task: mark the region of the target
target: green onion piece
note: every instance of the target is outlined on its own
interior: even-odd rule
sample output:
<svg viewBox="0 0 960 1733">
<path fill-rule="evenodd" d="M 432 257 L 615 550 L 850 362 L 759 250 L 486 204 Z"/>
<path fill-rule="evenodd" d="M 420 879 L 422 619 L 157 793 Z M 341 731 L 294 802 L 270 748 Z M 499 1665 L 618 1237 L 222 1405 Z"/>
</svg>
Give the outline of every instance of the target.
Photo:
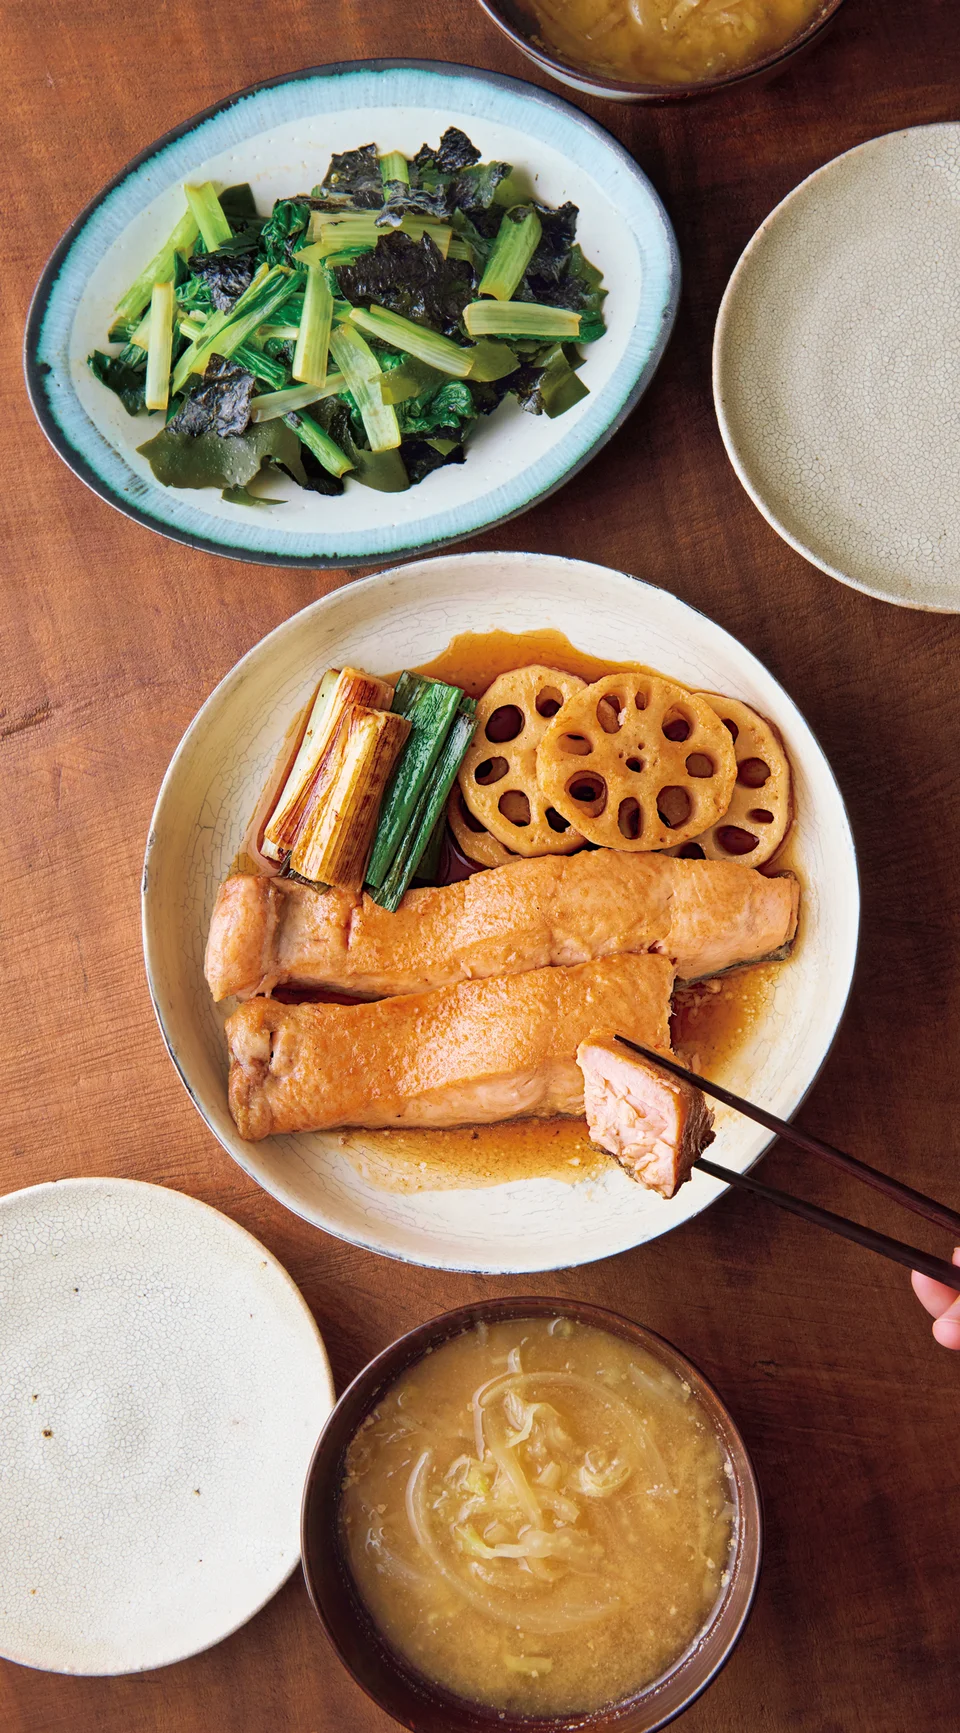
<svg viewBox="0 0 960 1733">
<path fill-rule="evenodd" d="M 296 431 L 301 441 L 313 454 L 327 471 L 338 478 L 354 467 L 353 463 L 319 424 L 306 414 L 291 412 L 284 417 L 286 423 Z"/>
<path fill-rule="evenodd" d="M 257 328 L 256 336 L 265 341 L 271 339 L 295 343 L 299 335 L 299 324 L 292 324 L 267 323 Z"/>
<path fill-rule="evenodd" d="M 440 814 L 423 854 L 420 859 L 415 876 L 417 880 L 430 884 L 435 883 L 439 872 L 440 860 L 447 824 L 445 808 Z"/>
<path fill-rule="evenodd" d="M 408 353 L 449 376 L 464 379 L 469 376 L 471 367 L 470 351 L 429 328 L 402 317 L 378 306 L 373 306 L 368 309 L 353 308 L 350 321 L 374 337 L 394 348 Z"/>
<path fill-rule="evenodd" d="M 379 452 L 398 448 L 402 440 L 395 409 L 383 403 L 380 392 L 381 369 L 375 356 L 351 321 L 334 327 L 330 337 L 330 351 L 337 366 L 344 376 L 361 416 L 372 452 Z"/>
<path fill-rule="evenodd" d="M 473 337 L 491 336 L 535 338 L 557 341 L 576 339 L 580 328 L 580 313 L 531 302 L 497 301 L 486 300 L 471 303 L 464 309 L 463 320 L 468 334 Z"/>
<path fill-rule="evenodd" d="M 145 391 L 145 405 L 148 410 L 166 410 L 169 401 L 173 335 L 174 287 L 172 282 L 154 284 L 151 301 L 150 334 L 147 356 Z"/>
<path fill-rule="evenodd" d="M 367 883 L 377 888 L 384 883 L 413 818 L 417 802 L 429 783 L 463 694 L 461 689 L 404 671 L 396 683 L 392 709 L 410 721 L 411 731 L 385 788 L 378 826 L 367 871 Z"/>
<path fill-rule="evenodd" d="M 202 335 L 205 328 L 205 319 L 187 316 L 179 321 L 178 328 L 181 335 L 187 337 L 190 341 L 194 341 Z M 131 342 L 137 341 L 138 333 L 131 338 Z"/>
<path fill-rule="evenodd" d="M 437 390 L 444 384 L 447 376 L 409 354 L 398 367 L 383 373 L 380 383 L 381 396 L 384 403 L 397 405 L 419 395 L 428 389 Z"/>
<path fill-rule="evenodd" d="M 192 344 L 179 359 L 174 373 L 173 390 L 180 391 L 191 374 L 204 372 L 212 354 L 217 353 L 228 359 L 288 298 L 290 294 L 301 287 L 301 274 L 293 274 L 285 266 L 272 268 L 257 286 L 251 285 L 228 314 L 214 314 L 204 327 L 203 337 Z"/>
<path fill-rule="evenodd" d="M 198 233 L 198 223 L 189 207 L 176 225 L 165 243 L 140 274 L 116 307 L 110 334 L 111 340 L 126 341 L 136 327 L 151 298 L 153 286 L 156 282 L 165 282 L 174 278 L 176 254 L 188 255 L 193 249 Z"/>
<path fill-rule="evenodd" d="M 507 376 L 516 370 L 520 364 L 517 355 L 506 343 L 483 337 L 467 352 L 471 359 L 470 380 L 480 383 L 491 382 Z"/>
<path fill-rule="evenodd" d="M 323 387 L 319 388 L 308 384 L 289 386 L 252 398 L 249 405 L 252 422 L 261 422 L 279 418 L 293 411 L 309 407 L 313 403 L 346 390 L 346 382 L 340 373 L 329 373 Z"/>
<path fill-rule="evenodd" d="M 391 181 L 398 181 L 409 186 L 409 172 L 407 159 L 403 153 L 398 151 L 391 151 L 380 158 L 381 179 L 385 185 Z"/>
<path fill-rule="evenodd" d="M 327 374 L 329 341 L 333 318 L 333 298 L 321 265 L 315 264 L 308 268 L 304 305 L 292 367 L 293 376 L 296 380 L 319 387 L 324 384 Z"/>
<path fill-rule="evenodd" d="M 462 760 L 471 742 L 476 726 L 476 700 L 463 697 L 437 762 L 430 782 L 422 791 L 415 812 L 384 883 L 371 892 L 373 900 L 386 909 L 395 912 L 412 880 L 429 843 L 434 828 L 443 812 Z"/>
<path fill-rule="evenodd" d="M 507 211 L 503 218 L 478 287 L 478 294 L 491 296 L 502 302 L 510 300 L 521 281 L 540 241 L 542 230 L 540 219 L 536 211 L 530 206 L 518 205 Z"/>
<path fill-rule="evenodd" d="M 205 249 L 209 252 L 215 251 L 232 237 L 232 231 L 211 181 L 198 186 L 184 185 L 184 192 L 190 209 L 197 224 Z"/>
</svg>

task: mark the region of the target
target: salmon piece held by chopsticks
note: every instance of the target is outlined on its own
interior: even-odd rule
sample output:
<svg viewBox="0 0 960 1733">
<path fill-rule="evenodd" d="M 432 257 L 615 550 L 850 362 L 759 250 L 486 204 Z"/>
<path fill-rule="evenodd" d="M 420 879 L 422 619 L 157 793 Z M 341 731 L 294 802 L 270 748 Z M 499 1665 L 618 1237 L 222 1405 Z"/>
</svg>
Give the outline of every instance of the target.
<svg viewBox="0 0 960 1733">
<path fill-rule="evenodd" d="M 713 1115 L 702 1092 L 693 1085 L 670 1076 L 617 1041 L 613 1033 L 592 1033 L 577 1049 L 577 1062 L 583 1075 L 585 1108 L 590 1140 L 613 1155 L 631 1177 L 668 1200 L 689 1177 L 694 1163 L 713 1138 Z"/>
</svg>

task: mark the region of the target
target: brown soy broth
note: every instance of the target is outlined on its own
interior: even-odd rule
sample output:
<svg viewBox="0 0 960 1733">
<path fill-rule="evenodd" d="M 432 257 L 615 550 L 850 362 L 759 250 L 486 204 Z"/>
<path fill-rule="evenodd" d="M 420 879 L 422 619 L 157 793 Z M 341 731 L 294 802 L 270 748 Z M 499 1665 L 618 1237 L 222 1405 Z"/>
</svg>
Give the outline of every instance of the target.
<svg viewBox="0 0 960 1733">
<path fill-rule="evenodd" d="M 735 1517 L 727 1459 L 717 1432 L 690 1387 L 636 1345 L 614 1335 L 560 1317 L 483 1324 L 443 1344 L 400 1377 L 360 1428 L 347 1452 L 339 1515 L 343 1549 L 361 1597 L 389 1644 L 422 1674 L 464 1698 L 505 1711 L 547 1715 L 587 1712 L 630 1696 L 671 1668 L 707 1625 L 726 1584 Z"/>
<path fill-rule="evenodd" d="M 485 1187 L 519 1180 L 549 1178 L 569 1185 L 603 1174 L 611 1159 L 589 1142 L 585 1120 L 555 1118 L 436 1130 L 345 1131 L 339 1144 L 358 1171 L 380 1189 L 397 1192 Z M 478 699 L 499 675 L 532 663 L 576 674 L 591 682 L 622 669 L 659 673 L 638 660 L 618 662 L 579 650 L 561 631 L 549 628 L 521 633 L 496 630 L 458 634 L 438 655 L 412 671 L 454 684 Z M 779 964 L 763 964 L 736 970 L 720 980 L 677 990 L 672 1021 L 674 1047 L 693 1068 L 718 1075 L 766 1012 Z M 767 871 L 794 870 L 781 853 Z M 464 875 L 457 864 L 447 877 Z M 447 861 L 455 862 L 460 851 L 450 851 Z"/>
</svg>

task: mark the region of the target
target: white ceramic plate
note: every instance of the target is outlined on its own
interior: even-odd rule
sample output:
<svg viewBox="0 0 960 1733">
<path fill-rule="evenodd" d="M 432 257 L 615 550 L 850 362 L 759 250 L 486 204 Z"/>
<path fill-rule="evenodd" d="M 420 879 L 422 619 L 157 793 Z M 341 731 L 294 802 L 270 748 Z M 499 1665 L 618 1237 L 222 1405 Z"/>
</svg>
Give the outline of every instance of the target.
<svg viewBox="0 0 960 1733">
<path fill-rule="evenodd" d="M 802 929 L 795 956 L 782 968 L 770 1013 L 724 1076 L 732 1088 L 784 1116 L 794 1111 L 822 1065 L 846 1002 L 856 951 L 859 901 L 855 856 L 846 813 L 827 760 L 793 702 L 750 653 L 720 628 L 668 593 L 606 568 L 545 555 L 478 553 L 423 561 L 342 588 L 285 622 L 242 659 L 204 705 L 173 757 L 155 809 L 144 869 L 143 921 L 146 968 L 157 1014 L 172 1058 L 207 1125 L 247 1173 L 296 1213 L 342 1238 L 405 1260 L 452 1269 L 522 1272 L 586 1263 L 657 1236 L 700 1210 L 723 1189 L 700 1174 L 670 1203 L 637 1187 L 612 1162 L 603 1180 L 569 1186 L 553 1180 L 514 1182 L 495 1188 L 399 1194 L 378 1189 L 360 1177 L 332 1134 L 285 1136 L 250 1144 L 240 1139 L 226 1106 L 225 1008 L 214 1007 L 203 977 L 204 942 L 218 885 L 231 866 L 290 717 L 325 667 L 347 663 L 381 671 L 425 662 L 463 630 L 559 628 L 577 647 L 601 657 L 638 659 L 698 688 L 732 693 L 755 705 L 781 729 L 795 769 L 798 815 L 792 853 L 804 886 Z M 729 1116 L 714 1145 L 717 1159 L 744 1170 L 770 1141 L 760 1130 Z"/>
<path fill-rule="evenodd" d="M 425 61 L 376 61 L 315 68 L 237 93 L 168 134 L 126 167 L 73 224 L 46 266 L 34 297 L 25 342 L 27 384 L 36 414 L 59 454 L 99 495 L 139 522 L 190 545 L 260 563 L 315 566 L 381 563 L 395 555 L 425 551 L 521 512 L 566 480 L 617 429 L 652 379 L 672 327 L 679 291 L 679 263 L 673 231 L 651 183 L 621 145 L 593 121 L 553 93 L 492 72 Z M 85 365 L 91 350 L 104 347 L 114 305 L 183 212 L 183 181 L 250 182 L 260 210 L 323 179 L 332 154 L 368 143 L 413 154 L 453 124 L 468 132 L 485 159 L 508 160 L 531 176 L 539 198 L 556 207 L 569 199 L 579 206 L 578 240 L 605 277 L 607 333 L 588 347 L 581 375 L 591 394 L 556 420 L 524 413 L 512 397 L 473 430 L 464 465 L 447 467 L 402 494 L 383 494 L 353 483 L 337 498 L 320 497 L 278 477 L 269 491 L 286 502 L 270 511 L 228 504 L 217 490 L 163 489 L 137 450 L 154 429 L 146 417 L 131 417 Z"/>
<path fill-rule="evenodd" d="M 187 1657 L 221 1640 L 257 1612 L 289 1576 L 299 1560 L 299 1508 L 305 1469 L 335 1397 L 328 1361 L 313 1318 L 292 1280 L 266 1249 L 227 1217 L 181 1193 L 133 1181 L 98 1178 L 44 1184 L 0 1198 L 0 1654 L 21 1664 L 68 1674 L 118 1674 L 158 1667 Z"/>
<path fill-rule="evenodd" d="M 739 479 L 765 517 L 788 543 L 829 574 L 880 599 L 915 608 L 960 612 L 960 491 L 957 486 L 960 408 L 960 123 L 943 123 L 881 136 L 829 162 L 795 189 L 760 226 L 731 276 L 718 316 L 714 349 L 714 397 L 722 435 Z"/>
</svg>

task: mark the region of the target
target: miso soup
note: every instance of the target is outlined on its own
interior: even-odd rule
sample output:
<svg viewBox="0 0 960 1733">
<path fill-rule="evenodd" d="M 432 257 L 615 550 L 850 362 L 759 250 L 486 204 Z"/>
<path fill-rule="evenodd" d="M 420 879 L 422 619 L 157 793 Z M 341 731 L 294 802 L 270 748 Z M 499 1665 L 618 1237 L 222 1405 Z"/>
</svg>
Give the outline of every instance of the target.
<svg viewBox="0 0 960 1733">
<path fill-rule="evenodd" d="M 341 1541 L 361 1599 L 389 1644 L 419 1672 L 460 1697 L 506 1711 L 546 1715 L 586 1712 L 625 1699 L 670 1669 L 707 1626 L 727 1581 L 736 1516 L 729 1464 L 714 1426 L 688 1385 L 628 1340 L 561 1317 L 483 1323 L 433 1350 L 398 1379 L 363 1423 L 348 1448 L 340 1504 Z"/>
<path fill-rule="evenodd" d="M 698 82 L 753 63 L 794 38 L 823 11 L 824 0 L 530 0 L 544 43 L 569 61 L 605 76 L 640 83 L 664 84 Z"/>
</svg>

